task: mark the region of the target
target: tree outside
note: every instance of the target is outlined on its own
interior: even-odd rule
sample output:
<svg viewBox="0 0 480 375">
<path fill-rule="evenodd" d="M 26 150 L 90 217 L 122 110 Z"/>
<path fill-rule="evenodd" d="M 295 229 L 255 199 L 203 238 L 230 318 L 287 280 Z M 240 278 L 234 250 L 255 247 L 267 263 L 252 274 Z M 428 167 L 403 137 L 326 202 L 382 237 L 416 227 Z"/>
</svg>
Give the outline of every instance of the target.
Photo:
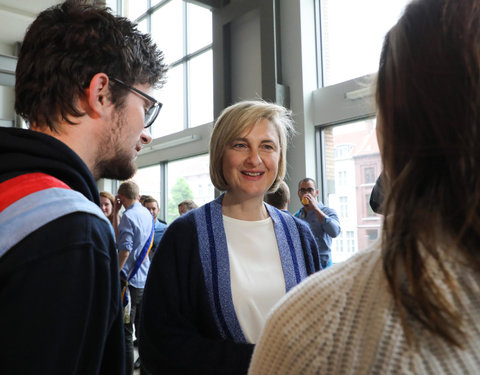
<svg viewBox="0 0 480 375">
<path fill-rule="evenodd" d="M 178 204 L 186 199 L 193 199 L 193 193 L 190 187 L 185 178 L 181 177 L 182 178 L 178 178 L 175 184 L 171 189 L 169 193 L 168 206 L 168 223 L 170 223 L 179 216 L 178 209 Z"/>
</svg>

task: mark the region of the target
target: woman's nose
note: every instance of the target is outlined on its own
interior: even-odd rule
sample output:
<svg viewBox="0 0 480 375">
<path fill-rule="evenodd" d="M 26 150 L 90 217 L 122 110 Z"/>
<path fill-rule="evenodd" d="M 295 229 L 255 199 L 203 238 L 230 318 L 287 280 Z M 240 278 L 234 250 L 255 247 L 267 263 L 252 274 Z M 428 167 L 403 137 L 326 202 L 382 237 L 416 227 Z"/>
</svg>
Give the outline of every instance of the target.
<svg viewBox="0 0 480 375">
<path fill-rule="evenodd" d="M 252 150 L 254 149 L 250 150 L 247 160 L 247 164 L 248 163 L 251 165 L 258 165 L 262 163 L 262 160 L 257 150 Z"/>
</svg>

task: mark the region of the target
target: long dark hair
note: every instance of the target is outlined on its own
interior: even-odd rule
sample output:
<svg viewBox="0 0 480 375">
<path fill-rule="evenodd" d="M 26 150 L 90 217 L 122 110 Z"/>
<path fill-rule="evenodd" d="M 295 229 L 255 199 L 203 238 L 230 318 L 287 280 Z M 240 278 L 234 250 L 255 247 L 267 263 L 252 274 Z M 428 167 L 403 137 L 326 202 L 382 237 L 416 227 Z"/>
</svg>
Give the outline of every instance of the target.
<svg viewBox="0 0 480 375">
<path fill-rule="evenodd" d="M 480 0 L 418 0 L 409 4 L 401 18 L 385 37 L 378 74 L 376 98 L 379 112 L 379 131 L 385 175 L 385 199 L 382 244 L 384 269 L 409 339 L 412 333 L 407 322 L 413 318 L 429 330 L 452 344 L 460 346 L 463 335 L 460 303 L 454 296 L 459 287 L 456 279 L 447 269 L 443 261 L 447 257 L 480 269 L 480 141 Z M 449 290 L 450 298 L 444 293 Z"/>
</svg>

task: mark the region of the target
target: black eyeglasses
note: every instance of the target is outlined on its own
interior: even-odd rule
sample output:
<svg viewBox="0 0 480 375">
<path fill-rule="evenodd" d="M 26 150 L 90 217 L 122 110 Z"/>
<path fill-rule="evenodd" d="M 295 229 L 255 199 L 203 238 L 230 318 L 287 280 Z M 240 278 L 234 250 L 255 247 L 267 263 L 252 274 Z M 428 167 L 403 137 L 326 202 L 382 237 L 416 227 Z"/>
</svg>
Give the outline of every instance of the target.
<svg viewBox="0 0 480 375">
<path fill-rule="evenodd" d="M 314 193 L 315 189 L 313 188 L 300 188 L 298 191 L 303 194 L 307 193 L 312 194 Z"/>
<path fill-rule="evenodd" d="M 161 109 L 163 104 L 152 97 L 141 91 L 115 78 L 111 78 L 111 81 L 117 83 L 134 92 L 142 96 L 151 102 L 152 104 L 145 113 L 144 122 L 144 128 L 150 127 L 156 119 Z"/>
</svg>

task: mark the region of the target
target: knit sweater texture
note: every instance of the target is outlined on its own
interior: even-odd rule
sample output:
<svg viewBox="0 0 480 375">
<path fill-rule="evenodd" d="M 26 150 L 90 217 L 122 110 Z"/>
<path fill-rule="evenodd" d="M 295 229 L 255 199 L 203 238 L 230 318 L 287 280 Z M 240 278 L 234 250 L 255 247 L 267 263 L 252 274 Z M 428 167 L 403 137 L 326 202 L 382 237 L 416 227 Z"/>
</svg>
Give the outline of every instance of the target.
<svg viewBox="0 0 480 375">
<path fill-rule="evenodd" d="M 465 337 L 462 341 L 464 349 L 453 347 L 412 320 L 408 323 L 412 329 L 414 345 L 407 345 L 406 337 L 383 270 L 379 248 L 357 254 L 349 260 L 309 277 L 283 298 L 273 309 L 255 350 L 249 370 L 249 375 L 319 374 L 480 374 L 480 282 L 477 274 L 459 261 L 446 263 L 446 267 L 454 276 L 460 288 L 456 294 L 463 306 L 459 308 L 464 321 Z M 445 288 L 444 293 L 448 298 L 452 298 L 451 292 Z"/>
</svg>

